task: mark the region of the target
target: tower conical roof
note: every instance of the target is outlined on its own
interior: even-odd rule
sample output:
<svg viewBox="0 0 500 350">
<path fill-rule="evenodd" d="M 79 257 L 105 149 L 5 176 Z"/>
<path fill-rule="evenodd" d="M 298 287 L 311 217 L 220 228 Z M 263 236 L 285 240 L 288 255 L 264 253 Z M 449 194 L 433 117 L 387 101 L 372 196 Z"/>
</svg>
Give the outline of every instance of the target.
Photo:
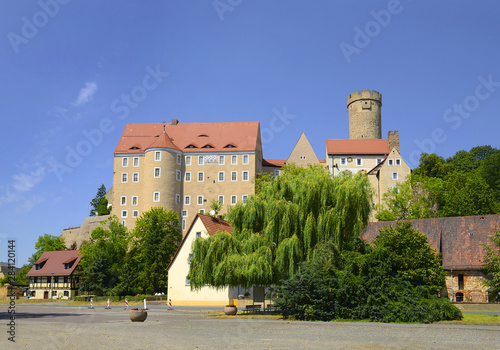
<svg viewBox="0 0 500 350">
<path fill-rule="evenodd" d="M 153 141 L 151 145 L 150 145 L 145 149 L 156 148 L 165 148 L 177 150 L 181 151 L 180 150 L 173 142 L 172 140 L 166 132 L 165 129 L 161 134 L 157 136 L 156 140 Z"/>
</svg>

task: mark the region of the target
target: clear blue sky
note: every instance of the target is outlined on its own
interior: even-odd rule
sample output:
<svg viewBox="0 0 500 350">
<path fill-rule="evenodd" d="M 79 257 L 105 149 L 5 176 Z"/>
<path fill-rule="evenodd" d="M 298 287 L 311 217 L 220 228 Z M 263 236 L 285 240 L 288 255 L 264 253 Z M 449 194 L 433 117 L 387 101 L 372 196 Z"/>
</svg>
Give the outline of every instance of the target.
<svg viewBox="0 0 500 350">
<path fill-rule="evenodd" d="M 448 158 L 459 150 L 485 144 L 500 148 L 499 130 L 500 84 L 500 3 L 496 1 L 397 1 L 197 0 L 107 1 L 49 0 L 33 1 L 1 0 L 0 5 L 0 106 L 3 158 L 0 184 L 0 260 L 7 260 L 7 239 L 16 239 L 19 266 L 33 253 L 37 237 L 46 233 L 58 236 L 64 228 L 80 225 L 90 210 L 89 204 L 101 183 L 111 187 L 113 151 L 126 123 L 160 122 L 178 119 L 182 122 L 258 121 L 265 131 L 264 158 L 287 158 L 301 133 L 305 132 L 318 156 L 324 159 L 326 138 L 348 138 L 346 96 L 355 90 L 376 89 L 383 94 L 382 118 L 383 138 L 391 130 L 399 130 L 403 157 L 414 168 L 421 151 L 431 151 Z"/>
</svg>

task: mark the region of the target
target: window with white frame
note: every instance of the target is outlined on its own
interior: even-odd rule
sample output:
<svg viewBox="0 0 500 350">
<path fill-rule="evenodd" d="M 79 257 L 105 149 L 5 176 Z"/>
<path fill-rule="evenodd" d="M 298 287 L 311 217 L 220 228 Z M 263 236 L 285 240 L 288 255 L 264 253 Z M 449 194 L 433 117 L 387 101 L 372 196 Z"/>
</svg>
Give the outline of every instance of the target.
<svg viewBox="0 0 500 350">
<path fill-rule="evenodd" d="M 204 182 L 204 173 L 205 172 L 201 171 L 199 172 L 198 173 L 198 177 L 197 175 L 198 181 L 199 182 Z"/>
<path fill-rule="evenodd" d="M 231 163 L 232 165 L 236 165 L 237 163 L 237 155 L 232 155 L 231 158 Z"/>
<path fill-rule="evenodd" d="M 246 204 L 247 198 L 248 200 L 248 195 L 242 195 L 242 200 L 243 204 Z"/>
<path fill-rule="evenodd" d="M 138 210 L 134 210 L 133 213 L 133 217 L 136 218 L 139 216 L 139 211 Z"/>
<path fill-rule="evenodd" d="M 340 164 L 342 165 L 346 165 L 347 163 L 347 162 L 346 158 L 340 158 Z"/>
<path fill-rule="evenodd" d="M 122 160 L 122 166 L 124 167 L 128 167 L 128 157 L 123 157 Z"/>
<path fill-rule="evenodd" d="M 122 226 L 126 227 L 126 220 L 122 220 L 121 222 Z"/>
<path fill-rule="evenodd" d="M 186 172 L 185 175 L 185 182 L 190 182 L 191 180 L 191 172 Z"/>
<path fill-rule="evenodd" d="M 126 210 L 122 210 L 121 217 L 123 218 L 127 218 L 128 214 L 128 211 Z"/>
<path fill-rule="evenodd" d="M 138 172 L 134 172 L 133 175 L 133 180 L 131 180 L 135 183 L 139 182 L 139 174 Z"/>
<path fill-rule="evenodd" d="M 127 183 L 128 181 L 128 173 L 122 173 L 121 180 L 122 183 Z"/>
<path fill-rule="evenodd" d="M 199 209 L 199 213 L 204 214 L 205 214 L 205 209 Z"/>
<path fill-rule="evenodd" d="M 183 231 L 186 230 L 186 220 L 184 219 L 182 219 L 182 229 Z"/>
<path fill-rule="evenodd" d="M 182 217 L 187 217 L 188 215 L 188 210 L 182 210 Z"/>
<path fill-rule="evenodd" d="M 388 159 L 388 165 L 391 166 L 393 165 L 393 159 Z"/>
<path fill-rule="evenodd" d="M 237 196 L 235 195 L 231 195 L 231 204 L 233 205 L 237 203 Z"/>
<path fill-rule="evenodd" d="M 222 155 L 220 156 L 219 157 L 219 165 L 224 165 L 225 163 L 225 157 L 226 156 Z"/>
<path fill-rule="evenodd" d="M 191 165 L 191 156 L 185 156 L 185 165 Z"/>
<path fill-rule="evenodd" d="M 376 162 L 377 165 L 381 163 L 382 162 L 382 158 L 378 158 L 377 157 Z"/>
<path fill-rule="evenodd" d="M 177 181 L 181 181 L 181 172 L 180 170 L 176 170 L 176 179 Z"/>
<path fill-rule="evenodd" d="M 177 164 L 181 165 L 182 156 L 179 154 L 177 156 Z"/>
<path fill-rule="evenodd" d="M 161 176 L 161 168 L 159 167 L 155 167 L 154 170 L 154 177 L 156 178 L 160 178 Z"/>
<path fill-rule="evenodd" d="M 231 174 L 231 181 L 237 181 L 237 173 L 236 171 L 232 171 Z"/>
<path fill-rule="evenodd" d="M 219 195 L 218 198 L 218 203 L 221 205 L 225 204 L 224 203 L 224 195 Z"/>
<path fill-rule="evenodd" d="M 122 206 L 126 205 L 127 200 L 126 198 L 128 197 L 124 196 L 121 196 L 121 200 L 120 203 Z"/>
<path fill-rule="evenodd" d="M 198 205 L 202 205 L 203 203 L 203 195 L 198 195 L 197 198 L 197 203 Z"/>
<path fill-rule="evenodd" d="M 218 174 L 218 181 L 220 182 L 224 182 L 225 178 L 225 173 L 224 171 L 220 171 Z"/>
<path fill-rule="evenodd" d="M 248 181 L 249 179 L 249 172 L 247 171 L 243 171 L 242 174 L 242 181 Z"/>
<path fill-rule="evenodd" d="M 243 155 L 242 159 L 242 163 L 245 164 L 245 165 L 249 163 L 249 155 Z"/>
<path fill-rule="evenodd" d="M 398 172 L 392 172 L 392 179 L 394 180 L 398 180 Z"/>
<path fill-rule="evenodd" d="M 153 195 L 153 201 L 155 202 L 159 202 L 160 200 L 160 192 L 156 191 L 158 192 L 154 192 Z"/>
<path fill-rule="evenodd" d="M 201 232 L 196 232 L 196 238 L 201 238 Z"/>
<path fill-rule="evenodd" d="M 280 175 L 281 174 L 281 170 L 279 169 L 275 169 L 274 172 L 274 177 L 276 177 Z"/>
<path fill-rule="evenodd" d="M 362 158 L 356 158 L 356 165 L 358 166 L 362 166 Z"/>
<path fill-rule="evenodd" d="M 134 157 L 133 160 L 133 165 L 134 167 L 138 167 L 139 165 L 139 157 Z"/>
<path fill-rule="evenodd" d="M 204 165 L 204 157 L 200 155 L 199 157 L 198 155 L 198 165 Z"/>
<path fill-rule="evenodd" d="M 190 286 L 190 280 L 186 275 L 185 284 L 186 286 Z"/>
<path fill-rule="evenodd" d="M 395 159 L 395 165 L 401 165 L 401 159 Z"/>
<path fill-rule="evenodd" d="M 133 206 L 137 206 L 138 204 L 138 196 L 132 196 L 132 204 Z"/>
<path fill-rule="evenodd" d="M 161 152 L 159 151 L 155 151 L 155 161 L 161 161 Z"/>
<path fill-rule="evenodd" d="M 176 204 L 180 204 L 180 194 L 176 194 Z"/>
<path fill-rule="evenodd" d="M 186 205 L 190 205 L 190 197 L 191 197 L 190 195 L 186 195 L 184 200 L 184 204 Z"/>
</svg>

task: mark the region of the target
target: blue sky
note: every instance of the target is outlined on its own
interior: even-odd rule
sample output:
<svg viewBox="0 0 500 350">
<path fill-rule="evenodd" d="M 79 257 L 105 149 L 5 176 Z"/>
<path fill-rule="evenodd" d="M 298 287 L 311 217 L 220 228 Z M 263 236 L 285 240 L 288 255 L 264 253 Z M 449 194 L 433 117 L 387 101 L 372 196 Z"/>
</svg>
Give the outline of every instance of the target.
<svg viewBox="0 0 500 350">
<path fill-rule="evenodd" d="M 33 252 L 37 237 L 46 233 L 58 236 L 64 228 L 80 225 L 90 210 L 89 203 L 102 182 L 109 188 L 112 184 L 112 159 L 114 149 L 126 123 L 167 122 L 174 118 L 184 122 L 259 121 L 264 133 L 264 158 L 287 158 L 301 133 L 305 132 L 318 156 L 324 159 L 326 138 L 348 138 L 346 99 L 351 92 L 363 89 L 377 90 L 383 94 L 382 120 L 383 138 L 391 130 L 399 130 L 403 158 L 413 167 L 417 166 L 420 152 L 426 151 L 449 157 L 459 150 L 485 144 L 500 148 L 499 130 L 500 82 L 500 3 L 496 1 L 402 1 L 192 0 L 110 1 L 48 0 L 33 1 L 1 0 L 0 5 L 0 83 L 3 161 L 0 182 L 0 260 L 7 260 L 7 239 L 16 239 L 18 265 L 24 264 Z"/>
</svg>

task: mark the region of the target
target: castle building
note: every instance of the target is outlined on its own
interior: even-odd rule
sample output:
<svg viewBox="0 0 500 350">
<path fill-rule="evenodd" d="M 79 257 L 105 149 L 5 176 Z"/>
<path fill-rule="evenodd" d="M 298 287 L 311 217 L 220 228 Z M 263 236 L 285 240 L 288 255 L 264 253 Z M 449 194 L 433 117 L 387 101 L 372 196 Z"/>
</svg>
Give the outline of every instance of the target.
<svg viewBox="0 0 500 350">
<path fill-rule="evenodd" d="M 174 119 L 171 123 L 127 124 L 114 153 L 114 163 L 112 211 L 131 230 L 142 213 L 154 207 L 160 206 L 178 213 L 180 217 L 184 234 L 197 213 L 209 213 L 212 201 L 218 201 L 222 206 L 221 214 L 227 212 L 228 206 L 241 202 L 245 202 L 249 195 L 254 194 L 254 181 L 256 174 L 262 172 L 262 149 L 258 122 L 192 123 L 182 123 Z"/>
</svg>

